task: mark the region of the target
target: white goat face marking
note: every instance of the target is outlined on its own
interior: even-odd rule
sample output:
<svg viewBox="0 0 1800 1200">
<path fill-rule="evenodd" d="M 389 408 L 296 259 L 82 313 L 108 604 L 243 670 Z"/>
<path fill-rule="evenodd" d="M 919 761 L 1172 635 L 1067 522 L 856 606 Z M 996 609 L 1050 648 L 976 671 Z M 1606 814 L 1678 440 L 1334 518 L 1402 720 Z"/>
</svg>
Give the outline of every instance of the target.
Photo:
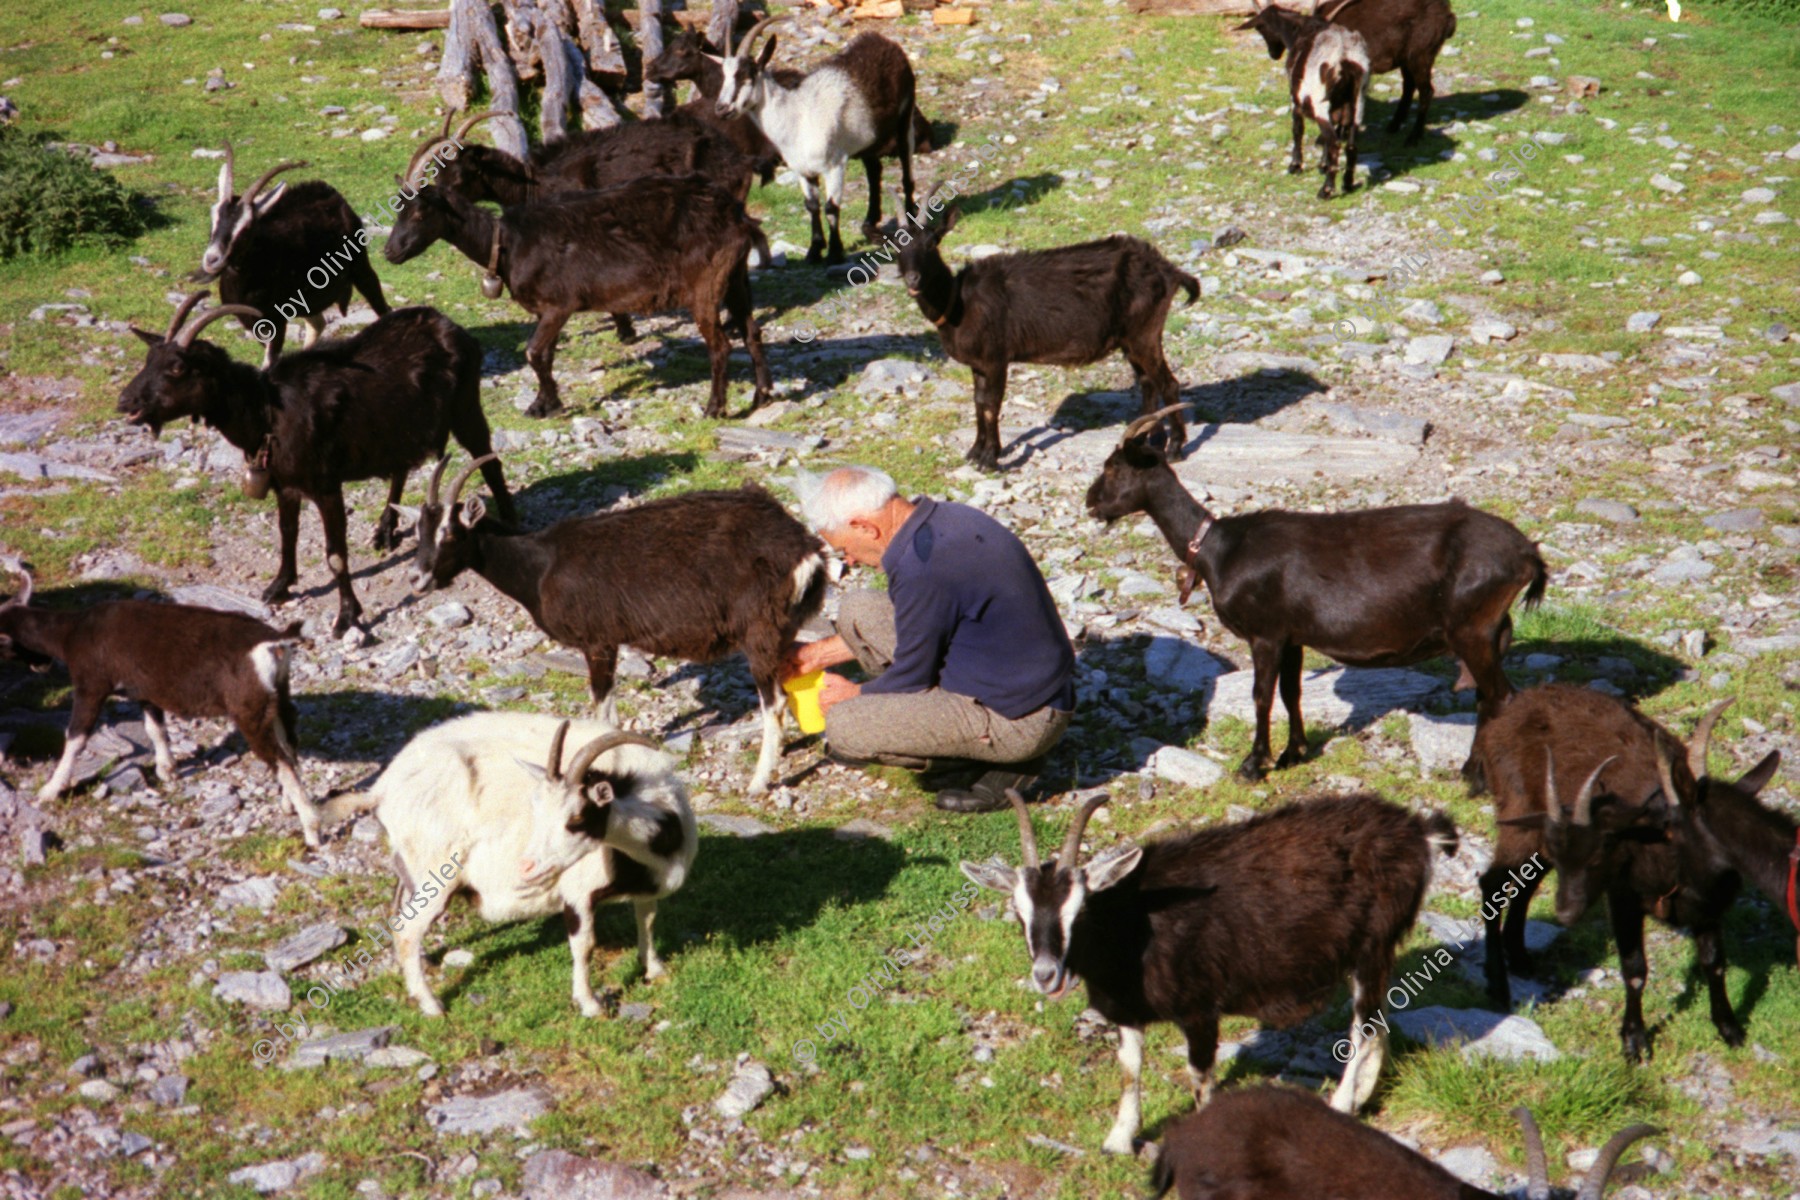
<svg viewBox="0 0 1800 1200">
<path fill-rule="evenodd" d="M 275 643 L 260 643 L 250 653 L 252 666 L 258 680 L 267 691 L 273 693 L 288 676 L 287 659 L 285 648 Z"/>
</svg>

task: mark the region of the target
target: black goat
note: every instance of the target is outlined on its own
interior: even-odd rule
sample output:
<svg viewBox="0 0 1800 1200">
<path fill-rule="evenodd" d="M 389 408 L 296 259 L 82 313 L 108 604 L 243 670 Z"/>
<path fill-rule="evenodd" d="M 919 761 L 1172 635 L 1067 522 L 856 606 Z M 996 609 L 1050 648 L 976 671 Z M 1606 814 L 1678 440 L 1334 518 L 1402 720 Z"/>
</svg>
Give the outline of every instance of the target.
<svg viewBox="0 0 1800 1200">
<path fill-rule="evenodd" d="M 973 371 L 976 436 L 966 459 L 985 470 L 998 470 L 1001 448 L 999 421 L 1010 363 L 1019 362 L 1085 366 L 1120 350 L 1131 364 L 1145 413 L 1161 407 L 1170 414 L 1180 388 L 1163 352 L 1162 331 L 1178 288 L 1186 291 L 1190 305 L 1200 292 L 1197 279 L 1173 265 L 1149 242 L 1123 235 L 1067 247 L 988 257 L 952 273 L 939 251 L 940 241 L 957 224 L 959 209 L 951 206 L 936 228 L 918 222 L 910 239 L 902 226 L 899 266 L 903 281 L 925 317 L 936 326 L 945 353 Z M 1171 415 L 1172 446 L 1186 443 L 1185 424 Z M 935 203 L 935 187 L 925 206 Z"/>
<path fill-rule="evenodd" d="M 777 38 L 769 36 L 759 57 L 750 57 L 756 37 L 779 17 L 765 17 L 741 38 L 720 65 L 720 85 L 716 105 L 721 117 L 746 116 L 755 122 L 799 179 L 812 226 L 807 261 L 840 262 L 845 256 L 838 225 L 847 159 L 860 157 L 870 177 L 870 208 L 863 230 L 872 238 L 880 220 L 880 158 L 883 147 L 897 145 L 902 169 L 903 214 L 914 212 L 915 75 L 903 48 L 877 33 L 860 34 L 845 49 L 788 83 L 769 69 Z M 829 242 L 820 215 L 820 183 L 824 189 Z"/>
<path fill-rule="evenodd" d="M 1413 128 L 1405 140 L 1409 146 L 1421 140 L 1433 94 L 1432 73 L 1435 60 L 1443 46 L 1456 31 L 1456 18 L 1446 0 L 1335 0 L 1316 9 L 1315 16 L 1362 36 L 1370 59 L 1369 73 L 1372 77 L 1398 69 L 1402 72 L 1402 94 L 1386 129 L 1391 134 L 1398 129 L 1409 110 L 1414 92 L 1418 93 L 1420 106 Z M 1285 48 L 1278 35 L 1261 28 L 1272 59 L 1280 59 Z"/>
<path fill-rule="evenodd" d="M 1344 154 L 1342 189 L 1346 195 L 1353 190 L 1357 151 L 1357 133 L 1363 117 L 1364 94 L 1370 73 L 1370 61 L 1363 35 L 1316 17 L 1261 0 L 1255 0 L 1257 12 L 1236 30 L 1257 29 L 1270 44 L 1272 57 L 1281 57 L 1274 47 L 1277 41 L 1286 49 L 1292 109 L 1293 146 L 1289 174 L 1302 172 L 1302 146 L 1306 117 L 1320 125 L 1322 144 L 1321 169 L 1324 177 L 1318 198 L 1329 199 L 1333 194 L 1333 178 L 1340 146 Z"/>
<path fill-rule="evenodd" d="M 222 302 L 255 308 L 256 314 L 239 316 L 245 328 L 254 330 L 257 321 L 266 321 L 273 332 L 265 342 L 264 366 L 271 364 L 283 348 L 288 320 L 304 320 L 303 346 L 310 348 L 323 332 L 326 310 L 334 305 L 346 312 L 353 285 L 379 316 L 391 310 L 367 256 L 368 234 L 359 216 L 338 191 L 320 180 L 265 189 L 276 175 L 306 166 L 304 162 L 281 163 L 259 177 L 241 197 L 233 191 L 234 151 L 228 141 L 219 180 L 219 196 L 212 209 L 210 239 L 194 282 L 218 282 Z"/>
<path fill-rule="evenodd" d="M 66 787 L 110 696 L 123 695 L 140 702 L 155 758 L 156 773 L 165 785 L 176 780 L 176 768 L 164 716 L 230 718 L 253 751 L 272 770 L 299 820 L 307 846 L 319 846 L 319 812 L 299 779 L 295 711 L 289 692 L 289 657 L 301 623 L 280 630 L 246 615 L 193 606 L 125 600 L 98 603 L 80 611 L 64 612 L 31 607 L 32 580 L 21 568 L 23 583 L 17 594 L 0 606 L 0 657 L 21 651 L 65 662 L 72 685 L 71 712 L 64 749 L 57 767 L 38 793 L 39 802 L 53 801 Z"/>
<path fill-rule="evenodd" d="M 1388 1031 L 1381 1004 L 1398 946 L 1413 923 L 1430 880 L 1432 847 L 1452 853 L 1458 841 L 1454 826 L 1442 813 L 1414 814 L 1367 793 L 1293 803 L 1239 823 L 1196 830 L 1143 845 L 1122 843 L 1077 866 L 1080 841 L 1090 816 L 1108 797 L 1097 794 L 1082 807 L 1055 863 L 1040 865 L 1030 816 L 1017 792 L 1008 792 L 1019 819 L 1025 866 L 1017 871 L 997 860 L 960 865 L 969 880 L 1009 895 L 1032 955 L 1032 984 L 1050 999 L 1060 999 L 1080 979 L 1086 983 L 1089 1005 L 1120 1027 L 1119 1059 L 1127 1082 L 1117 1118 L 1103 1146 L 1107 1152 L 1130 1154 L 1139 1125 L 1144 1026 L 1161 1020 L 1177 1022 L 1186 1038 L 1191 1080 L 1198 1105 L 1207 1103 L 1221 1015 L 1242 1014 L 1276 1025 L 1292 1024 L 1324 1005 L 1347 975 L 1352 979 L 1351 1054 L 1332 1105 L 1352 1113 L 1374 1093 Z"/>
<path fill-rule="evenodd" d="M 762 183 L 768 185 L 781 161 L 781 153 L 748 115 L 720 116 L 716 103 L 723 87 L 722 58 L 698 32 L 683 30 L 672 39 L 659 56 L 645 67 L 645 79 L 671 85 L 683 80 L 694 82 L 697 96 L 676 110 L 716 125 L 755 164 Z M 862 232 L 873 240 L 880 220 L 879 200 L 883 159 L 902 157 L 904 136 L 893 137 L 859 157 L 867 176 L 872 204 Z M 930 121 L 914 106 L 912 128 L 912 151 L 921 154 L 938 148 Z M 792 68 L 769 67 L 768 74 L 777 84 L 790 89 L 800 85 L 806 73 Z M 866 46 L 857 53 L 868 54 Z"/>
<path fill-rule="evenodd" d="M 194 293 L 179 307 L 166 335 L 131 329 L 149 348 L 145 364 L 121 395 L 117 410 L 159 435 L 162 425 L 183 416 L 212 425 L 247 456 L 246 489 L 259 498 L 271 485 L 277 493 L 281 565 L 262 598 L 271 604 L 286 599 L 297 574 L 295 557 L 301 504 L 310 499 L 319 510 L 340 602 L 333 633 L 342 634 L 363 614 L 349 576 L 343 484 L 383 477 L 389 481 L 388 505 L 377 522 L 374 544 L 379 551 L 398 545 L 392 505 L 400 500 L 408 473 L 432 454 L 442 458 L 451 435 L 474 455 L 488 454 L 492 442 L 479 394 L 481 347 L 471 335 L 434 309 L 415 307 L 393 311 L 358 333 L 283 357 L 271 368 L 259 371 L 196 336 L 214 319 L 253 311 L 228 305 L 210 310 L 184 329 L 188 314 L 206 293 Z M 504 513 L 512 514 L 512 500 L 497 462 L 484 473 Z"/>
<path fill-rule="evenodd" d="M 1489 720 L 1512 689 L 1501 667 L 1513 630 L 1509 610 L 1522 591 L 1527 608 L 1542 600 L 1548 572 L 1534 544 L 1509 523 L 1458 501 L 1323 515 L 1274 510 L 1217 519 L 1181 485 L 1161 448 L 1157 413 L 1134 421 L 1086 494 L 1090 515 L 1109 522 L 1137 512 L 1148 512 L 1181 563 L 1181 598 L 1184 604 L 1195 582 L 1205 582 L 1221 623 L 1251 644 L 1257 717 L 1253 748 L 1239 768 L 1246 778 L 1260 778 L 1268 770 L 1270 716 L 1277 679 L 1290 724 L 1288 744 L 1275 766 L 1281 769 L 1305 758 L 1308 748 L 1300 707 L 1301 669 L 1306 646 L 1353 667 L 1406 665 L 1449 652 L 1461 661 L 1459 687 L 1476 686 L 1479 720 Z"/>
<path fill-rule="evenodd" d="M 594 703 L 606 705 L 605 719 L 616 724 L 610 700 L 620 645 L 694 662 L 712 662 L 738 650 L 744 653 L 757 689 L 763 721 L 763 742 L 750 792 L 765 792 L 779 756 L 783 695 L 778 686 L 778 669 L 802 625 L 818 611 L 826 589 L 826 546 L 766 492 L 751 484 L 738 491 L 698 492 L 657 500 L 622 511 L 568 519 L 536 533 L 525 534 L 488 518 L 481 499 L 459 500 L 476 463 L 455 478 L 447 497 L 438 499 L 439 472 L 434 472 L 419 519 L 414 589 L 424 592 L 443 586 L 470 569 L 523 606 L 544 633 L 584 654 Z"/>
<path fill-rule="evenodd" d="M 1333 1200 L 1505 1200 L 1501 1195 L 1471 1186 L 1393 1138 L 1323 1104 L 1317 1097 L 1291 1088 L 1266 1085 L 1233 1089 L 1196 1114 L 1182 1118 L 1167 1132 L 1154 1169 L 1152 1200 L 1177 1190 L 1180 1200 L 1298 1200 L 1303 1197 L 1329 1197 Z M 1580 1188 L 1575 1200 L 1600 1200 L 1620 1156 L 1634 1141 L 1661 1131 L 1640 1123 L 1620 1132 L 1607 1142 Z M 1528 1109 L 1511 1110 L 1524 1129 L 1530 1182 L 1526 1194 L 1533 1200 L 1550 1200 L 1552 1193 L 1541 1135 Z"/>
<path fill-rule="evenodd" d="M 1567 926 L 1580 919 L 1594 896 L 1605 894 L 1627 991 L 1620 1033 L 1625 1058 L 1640 1062 L 1650 1048 L 1641 1011 L 1648 970 L 1642 934 L 1645 912 L 1674 927 L 1691 931 L 1715 1029 L 1728 1046 L 1741 1046 L 1746 1036 L 1726 993 L 1722 923 L 1740 887 L 1738 871 L 1709 838 L 1694 836 L 1676 819 L 1680 806 L 1703 794 L 1710 803 L 1741 812 L 1756 806 L 1755 795 L 1772 775 L 1780 759 L 1772 754 L 1735 783 L 1708 778 L 1705 763 L 1712 730 L 1727 701 L 1709 711 L 1686 746 L 1620 701 L 1575 686 L 1549 685 L 1518 694 L 1478 737 L 1477 754 L 1495 795 L 1496 822 L 1541 832 L 1545 855 L 1557 871 L 1557 920 Z M 1557 774 L 1584 779 L 1568 811 L 1560 801 Z M 1543 790 L 1533 797 L 1520 785 L 1535 774 Z M 1528 892 L 1510 902 L 1522 915 Z M 1489 986 L 1495 991 L 1495 970 L 1490 957 Z"/>
<path fill-rule="evenodd" d="M 1728 865 L 1750 880 L 1800 931 L 1800 830 L 1793 819 L 1760 803 L 1756 797 L 1780 765 L 1779 751 L 1772 751 L 1734 785 L 1722 785 L 1703 774 L 1690 798 L 1683 795 L 1678 807 L 1677 836 L 1694 840 L 1710 859 L 1715 870 Z M 1800 942 L 1795 953 L 1800 962 Z"/>
<path fill-rule="evenodd" d="M 773 387 L 753 307 L 746 258 L 763 235 L 742 204 L 699 175 L 655 176 L 598 191 L 570 193 L 507 207 L 496 218 L 460 193 L 417 181 L 417 153 L 406 175 L 416 189 L 402 203 L 383 252 L 391 263 L 404 263 L 443 239 L 488 271 L 485 287 L 497 298 L 501 285 L 538 320 L 527 346 L 527 357 L 538 378 L 538 393 L 527 413 L 540 418 L 563 408 L 553 373 L 556 342 L 564 325 L 576 311 L 655 312 L 678 306 L 688 309 L 710 353 L 712 388 L 704 413 L 711 418 L 725 415 L 731 330 L 741 328 L 756 380 L 751 409 L 766 401 Z"/>
</svg>

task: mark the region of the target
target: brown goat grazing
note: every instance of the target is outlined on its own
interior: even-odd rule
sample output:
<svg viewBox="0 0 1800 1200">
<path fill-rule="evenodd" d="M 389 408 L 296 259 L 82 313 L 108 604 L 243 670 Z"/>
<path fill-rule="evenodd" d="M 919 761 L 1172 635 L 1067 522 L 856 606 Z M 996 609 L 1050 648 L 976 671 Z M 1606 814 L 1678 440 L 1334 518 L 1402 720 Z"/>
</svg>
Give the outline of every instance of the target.
<svg viewBox="0 0 1800 1200">
<path fill-rule="evenodd" d="M 1736 868 L 1714 841 L 1690 829 L 1678 813 L 1701 797 L 1721 811 L 1760 808 L 1754 798 L 1780 761 L 1773 754 L 1734 783 L 1707 777 L 1705 763 L 1712 730 L 1728 700 L 1705 715 L 1687 745 L 1622 702 L 1581 687 L 1552 684 L 1517 694 L 1477 738 L 1476 757 L 1494 792 L 1498 835 L 1494 864 L 1481 880 L 1484 893 L 1503 871 L 1502 857 L 1517 857 L 1520 829 L 1541 840 L 1542 852 L 1557 871 L 1557 919 L 1566 926 L 1579 920 L 1595 896 L 1605 895 L 1627 991 L 1620 1033 L 1626 1059 L 1639 1062 L 1650 1049 L 1641 1005 L 1648 967 L 1644 950 L 1643 921 L 1646 911 L 1675 928 L 1691 930 L 1715 1028 L 1727 1045 L 1742 1045 L 1745 1035 L 1726 994 L 1722 924 L 1741 884 Z M 1502 1008 L 1508 999 L 1505 959 L 1517 961 L 1518 939 L 1505 939 L 1503 960 L 1495 956 L 1497 914 L 1483 911 L 1488 928 L 1490 994 Z M 1507 905 L 1507 924 L 1523 923 L 1533 884 Z"/>
<path fill-rule="evenodd" d="M 1501 665 L 1511 640 L 1511 608 L 1522 592 L 1527 608 L 1540 602 L 1548 572 L 1534 544 L 1508 522 L 1457 501 L 1323 515 L 1274 510 L 1217 519 L 1188 492 L 1165 459 L 1157 413 L 1133 421 L 1086 495 L 1091 516 L 1109 522 L 1141 511 L 1149 514 L 1183 565 L 1181 599 L 1185 602 L 1195 581 L 1205 582 L 1221 623 L 1252 646 L 1256 727 L 1253 746 L 1239 773 L 1254 780 L 1267 772 L 1270 755 L 1269 722 L 1277 680 L 1289 720 L 1289 741 L 1275 767 L 1301 762 L 1308 748 L 1300 707 L 1302 660 L 1307 646 L 1350 666 L 1400 666 L 1451 652 L 1463 665 L 1458 687 L 1476 686 L 1479 720 L 1489 721 L 1512 690 Z"/>
<path fill-rule="evenodd" d="M 1258 29 L 1273 48 L 1277 40 L 1286 48 L 1292 110 L 1293 146 L 1289 174 L 1302 172 L 1302 145 L 1306 118 L 1311 118 L 1321 127 L 1323 184 L 1317 196 L 1328 200 L 1333 194 L 1333 178 L 1341 145 L 1344 155 L 1342 190 L 1347 194 L 1353 190 L 1357 151 L 1357 133 L 1363 118 L 1364 93 L 1371 72 L 1367 47 L 1361 35 L 1308 14 L 1257 0 L 1257 12 L 1236 30 Z"/>
<path fill-rule="evenodd" d="M 1174 1189 L 1182 1200 L 1298 1200 L 1329 1196 L 1333 1200 L 1505 1200 L 1501 1195 L 1474 1187 L 1387 1135 L 1323 1104 L 1317 1097 L 1291 1088 L 1266 1085 L 1230 1090 L 1199 1112 L 1178 1120 L 1166 1134 L 1153 1173 L 1151 1200 L 1159 1200 Z M 1576 1196 L 1578 1200 L 1600 1200 L 1620 1156 L 1634 1141 L 1661 1131 L 1639 1123 L 1619 1132 L 1605 1144 Z M 1541 1135 L 1528 1109 L 1511 1110 L 1524 1129 L 1530 1183 L 1526 1195 L 1535 1200 L 1548 1200 L 1552 1193 Z"/>
<path fill-rule="evenodd" d="M 1419 99 L 1419 108 L 1413 128 L 1404 141 L 1410 146 L 1421 140 L 1433 96 L 1432 73 L 1436 57 L 1456 30 L 1456 18 L 1446 0 L 1336 0 L 1321 7 L 1315 15 L 1362 36 L 1369 54 L 1371 75 L 1381 75 L 1399 68 L 1402 74 L 1402 94 L 1386 129 L 1391 134 L 1399 128 L 1409 109 L 1415 90 Z"/>
<path fill-rule="evenodd" d="M 31 608 L 32 578 L 21 570 L 23 585 L 16 595 L 0 606 L 0 656 L 22 652 L 61 660 L 68 668 L 73 692 L 67 738 L 59 764 L 37 795 L 40 802 L 52 801 L 65 789 L 110 696 L 121 695 L 140 702 L 159 777 L 166 784 L 175 781 L 176 769 L 166 730 L 165 713 L 186 717 L 230 717 L 252 750 L 274 773 L 299 819 L 307 846 L 318 846 L 318 812 L 298 777 L 296 714 L 289 692 L 289 643 L 299 635 L 298 621 L 281 631 L 246 615 L 192 606 L 129 600 L 103 602 L 73 613 Z"/>
<path fill-rule="evenodd" d="M 526 412 L 535 418 L 553 415 L 563 408 L 553 370 L 558 336 L 576 312 L 651 313 L 686 307 L 710 353 L 712 385 L 704 415 L 721 418 L 726 411 L 731 330 L 742 330 L 756 382 L 751 408 L 767 401 L 773 387 L 753 306 L 747 266 L 748 251 L 762 238 L 759 226 L 738 201 L 700 175 L 655 175 L 601 190 L 563 193 L 538 201 L 508 206 L 496 217 L 460 194 L 420 180 L 419 172 L 429 141 L 407 166 L 412 195 L 403 200 L 383 252 L 389 263 L 405 263 L 441 239 L 487 270 L 488 278 L 538 319 L 527 346 L 527 358 L 538 379 L 538 394 Z"/>
<path fill-rule="evenodd" d="M 912 237 L 902 224 L 899 268 L 906 288 L 938 331 L 945 354 L 973 369 L 976 436 L 966 459 L 984 470 L 998 470 L 1001 447 L 999 421 L 1010 363 L 1027 362 L 1071 366 L 1091 364 L 1119 350 L 1132 366 L 1144 413 L 1176 402 L 1180 389 L 1161 345 L 1163 330 L 1177 290 L 1185 290 L 1190 304 L 1199 296 L 1199 283 L 1144 240 L 1122 235 L 1067 247 L 988 257 L 952 272 L 939 252 L 940 241 L 957 224 L 959 209 L 951 206 L 936 228 L 914 222 Z M 1185 424 L 1171 416 L 1171 446 L 1185 444 Z M 935 187 L 920 212 L 933 205 Z"/>
<path fill-rule="evenodd" d="M 1293 1024 L 1324 1005 L 1348 975 L 1352 985 L 1351 1051 L 1332 1105 L 1352 1113 L 1371 1097 L 1378 1081 L 1388 1030 L 1381 1003 L 1398 946 L 1414 922 L 1431 876 L 1432 849 L 1452 854 L 1459 838 L 1443 813 L 1414 813 L 1367 793 L 1305 800 L 1233 824 L 1209 826 L 1140 845 L 1121 842 L 1079 866 L 1076 859 L 1087 822 L 1108 797 L 1099 794 L 1083 805 L 1055 862 L 1040 863 L 1029 813 L 1017 791 L 1008 791 L 1020 824 L 1024 866 L 963 862 L 960 868 L 972 882 L 1008 895 L 1024 931 L 1036 990 L 1055 1001 L 1085 981 L 1089 1005 L 1120 1028 L 1119 1058 L 1126 1080 L 1118 1115 L 1103 1147 L 1107 1152 L 1132 1154 L 1140 1120 L 1144 1027 L 1159 1020 L 1177 1023 L 1186 1038 L 1190 1080 L 1198 1105 L 1208 1099 L 1221 1015 L 1240 1014 L 1276 1025 Z"/>
</svg>

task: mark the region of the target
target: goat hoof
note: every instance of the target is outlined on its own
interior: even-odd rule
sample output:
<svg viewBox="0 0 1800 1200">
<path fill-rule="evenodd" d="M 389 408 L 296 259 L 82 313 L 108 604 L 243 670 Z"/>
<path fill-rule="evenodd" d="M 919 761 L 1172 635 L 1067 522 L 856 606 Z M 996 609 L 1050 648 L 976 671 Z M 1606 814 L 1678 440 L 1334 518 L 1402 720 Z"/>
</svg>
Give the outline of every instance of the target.
<svg viewBox="0 0 1800 1200">
<path fill-rule="evenodd" d="M 1627 1062 L 1637 1064 L 1644 1062 L 1649 1055 L 1647 1040 L 1641 1031 L 1634 1031 L 1622 1035 L 1622 1047 L 1623 1055 Z"/>
<path fill-rule="evenodd" d="M 1734 1020 L 1715 1023 L 1720 1037 L 1729 1047 L 1739 1047 L 1743 1045 L 1746 1039 L 1745 1030 Z"/>
<path fill-rule="evenodd" d="M 265 604 L 274 604 L 286 602 L 291 599 L 290 581 L 279 581 L 268 586 L 262 594 L 262 599 Z"/>
<path fill-rule="evenodd" d="M 1324 200 L 1328 200 L 1333 198 L 1335 193 L 1333 189 L 1329 184 L 1321 188 L 1317 194 L 1317 198 Z"/>
<path fill-rule="evenodd" d="M 1237 771 L 1238 776 L 1245 781 L 1253 782 L 1260 781 L 1266 777 L 1268 771 L 1265 763 L 1253 755 L 1243 760 Z"/>
<path fill-rule="evenodd" d="M 1287 169 L 1287 174 L 1292 175 L 1297 175 L 1302 173 L 1304 167 L 1299 163 L 1291 163 Z"/>
<path fill-rule="evenodd" d="M 1303 745 L 1298 747 L 1288 747 L 1278 758 L 1275 765 L 1276 769 L 1285 769 L 1299 764 L 1303 762 L 1308 752 L 1308 748 Z"/>
<path fill-rule="evenodd" d="M 526 415 L 536 418 L 543 418 L 558 414 L 563 410 L 563 406 L 558 399 L 539 396 L 526 411 Z"/>
<path fill-rule="evenodd" d="M 807 264 L 817 264 L 824 261 L 824 245 L 821 243 L 810 246 L 804 260 Z"/>
</svg>

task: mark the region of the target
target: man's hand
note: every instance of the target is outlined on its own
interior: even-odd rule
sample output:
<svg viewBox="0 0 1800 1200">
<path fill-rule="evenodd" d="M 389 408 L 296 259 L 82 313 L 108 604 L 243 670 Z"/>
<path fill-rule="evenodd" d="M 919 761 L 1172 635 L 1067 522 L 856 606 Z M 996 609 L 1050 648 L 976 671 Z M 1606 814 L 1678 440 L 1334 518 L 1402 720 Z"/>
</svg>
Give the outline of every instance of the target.
<svg viewBox="0 0 1800 1200">
<path fill-rule="evenodd" d="M 808 643 L 797 643 L 783 659 L 778 669 L 779 677 L 784 680 L 851 661 L 855 657 L 841 636 L 834 636 Z"/>
<path fill-rule="evenodd" d="M 861 691 L 861 686 L 837 674 L 827 673 L 822 677 L 819 695 L 819 702 L 822 713 L 828 711 L 835 703 L 857 697 Z"/>
</svg>

